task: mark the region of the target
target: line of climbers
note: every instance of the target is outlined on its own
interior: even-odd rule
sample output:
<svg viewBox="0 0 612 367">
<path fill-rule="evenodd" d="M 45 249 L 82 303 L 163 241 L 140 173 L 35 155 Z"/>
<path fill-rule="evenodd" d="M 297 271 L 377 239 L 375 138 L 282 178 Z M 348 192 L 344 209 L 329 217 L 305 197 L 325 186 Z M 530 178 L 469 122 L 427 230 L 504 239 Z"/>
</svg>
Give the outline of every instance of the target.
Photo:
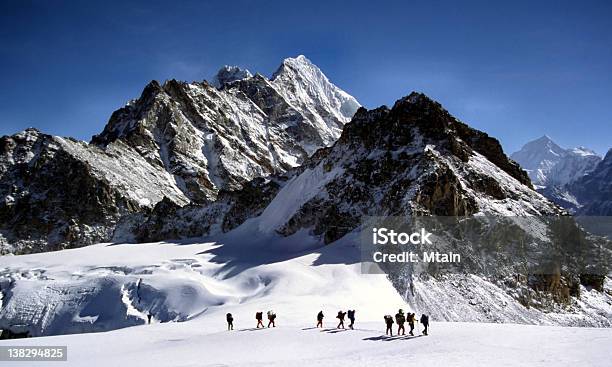
<svg viewBox="0 0 612 367">
<path fill-rule="evenodd" d="M 398 326 L 397 335 L 405 335 L 405 327 L 404 325 L 407 321 L 410 327 L 409 335 L 414 336 L 415 323 L 417 322 L 415 313 L 410 313 L 404 314 L 403 309 L 399 309 L 395 317 L 385 314 L 384 319 L 386 327 L 386 335 L 393 336 L 393 328 L 394 321 Z M 345 312 L 341 310 L 339 310 L 336 317 L 339 321 L 337 329 L 345 329 L 344 321 L 346 316 L 350 320 L 349 329 L 353 330 L 355 321 L 355 310 L 349 310 Z M 419 321 L 424 326 L 423 335 L 428 335 L 429 321 L 429 317 L 423 313 Z M 268 324 L 267 327 L 275 327 L 276 313 L 270 309 L 267 313 Z M 259 311 L 254 315 L 257 322 L 256 328 L 264 328 L 263 319 L 263 312 Z M 228 330 L 233 330 L 233 323 L 234 319 L 232 313 L 226 313 L 226 319 L 228 326 Z M 324 313 L 321 310 L 317 315 L 317 328 L 323 328 Z"/>
<path fill-rule="evenodd" d="M 414 335 L 413 331 L 415 326 L 416 318 L 416 314 L 412 313 L 404 314 L 403 309 L 399 309 L 397 314 L 395 316 L 395 321 L 398 326 L 397 335 L 405 335 L 405 327 L 404 325 L 407 321 L 410 327 L 409 335 Z M 392 327 L 394 322 L 394 318 L 390 315 L 385 315 L 384 318 L 386 326 L 386 330 L 385 334 L 388 335 L 393 336 L 393 332 Z M 424 328 L 423 335 L 428 335 L 429 318 L 426 314 L 422 314 L 420 321 Z"/>
</svg>

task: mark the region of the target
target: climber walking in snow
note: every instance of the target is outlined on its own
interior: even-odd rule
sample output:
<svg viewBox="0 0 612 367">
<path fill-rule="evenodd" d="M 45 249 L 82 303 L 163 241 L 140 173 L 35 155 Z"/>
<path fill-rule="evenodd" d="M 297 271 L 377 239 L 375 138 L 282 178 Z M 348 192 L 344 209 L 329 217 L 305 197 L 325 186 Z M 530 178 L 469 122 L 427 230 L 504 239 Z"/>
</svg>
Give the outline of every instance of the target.
<svg viewBox="0 0 612 367">
<path fill-rule="evenodd" d="M 275 327 L 275 322 L 276 314 L 274 313 L 275 312 L 271 310 L 267 312 L 268 320 L 269 320 L 268 327 L 269 328 L 272 324 L 272 327 Z"/>
<path fill-rule="evenodd" d="M 414 336 L 414 333 L 413 333 L 415 325 L 415 320 L 416 316 L 415 313 L 408 313 L 407 316 L 407 320 L 410 327 L 409 335 Z"/>
<path fill-rule="evenodd" d="M 263 319 L 263 312 L 259 311 L 261 312 L 256 312 L 256 316 L 257 324 L 256 328 L 259 328 L 261 326 L 263 329 L 264 327 L 264 325 L 262 321 Z"/>
<path fill-rule="evenodd" d="M 355 314 L 355 310 L 348 310 L 347 315 L 347 316 L 350 321 L 349 328 L 352 330 L 354 330 Z"/>
<path fill-rule="evenodd" d="M 386 331 L 385 335 L 388 335 L 393 336 L 392 332 L 392 328 L 394 321 L 393 322 L 393 317 L 390 315 L 385 315 L 384 318 L 386 326 Z"/>
<path fill-rule="evenodd" d="M 428 335 L 429 318 L 426 314 L 422 314 L 420 321 L 424 328 L 423 333 L 423 335 Z"/>
<path fill-rule="evenodd" d="M 233 330 L 233 317 L 231 313 L 227 313 L 226 316 L 226 318 L 228 326 L 228 330 Z"/>
<path fill-rule="evenodd" d="M 338 329 L 343 328 L 341 329 L 345 329 L 344 323 L 344 319 L 346 315 L 346 312 L 340 311 L 338 311 L 337 318 L 339 319 L 339 323 L 337 327 Z"/>
<path fill-rule="evenodd" d="M 399 309 L 398 313 L 395 316 L 396 322 L 398 325 L 398 330 L 397 334 L 399 335 L 405 335 L 405 329 L 404 324 L 406 320 L 405 314 L 404 313 L 402 309 Z"/>
<path fill-rule="evenodd" d="M 323 328 L 323 320 L 324 316 L 323 311 L 320 311 L 317 315 L 317 326 L 315 327 L 319 328 L 319 327 Z"/>
</svg>

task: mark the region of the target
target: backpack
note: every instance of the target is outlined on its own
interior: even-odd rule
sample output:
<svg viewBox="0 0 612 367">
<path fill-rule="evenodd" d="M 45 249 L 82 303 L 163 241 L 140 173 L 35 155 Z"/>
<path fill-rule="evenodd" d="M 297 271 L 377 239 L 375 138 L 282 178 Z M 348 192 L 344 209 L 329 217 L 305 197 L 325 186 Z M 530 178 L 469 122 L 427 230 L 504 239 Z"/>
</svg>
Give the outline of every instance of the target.
<svg viewBox="0 0 612 367">
<path fill-rule="evenodd" d="M 263 317 L 263 312 L 256 312 L 256 318 L 257 320 L 261 320 Z"/>
<path fill-rule="evenodd" d="M 394 323 L 393 318 L 391 315 L 385 315 L 384 317 L 386 324 L 392 324 Z"/>
<path fill-rule="evenodd" d="M 354 317 L 355 311 L 353 310 L 349 310 L 348 313 L 348 317 L 349 319 L 353 319 Z"/>
<path fill-rule="evenodd" d="M 227 321 L 231 321 L 229 322 L 233 321 L 233 317 L 231 313 L 227 313 L 226 316 Z"/>
<path fill-rule="evenodd" d="M 405 315 L 403 314 L 398 313 L 397 315 L 396 313 L 396 322 L 399 324 L 403 324 L 405 321 Z"/>
</svg>

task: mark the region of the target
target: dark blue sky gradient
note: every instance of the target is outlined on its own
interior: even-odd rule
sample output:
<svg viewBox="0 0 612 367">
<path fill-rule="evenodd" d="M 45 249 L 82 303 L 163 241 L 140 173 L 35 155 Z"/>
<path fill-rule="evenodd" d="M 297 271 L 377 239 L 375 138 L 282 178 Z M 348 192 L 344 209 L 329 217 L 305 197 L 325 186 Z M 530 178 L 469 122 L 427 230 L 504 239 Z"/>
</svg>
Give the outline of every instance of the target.
<svg viewBox="0 0 612 367">
<path fill-rule="evenodd" d="M 31 125 L 52 134 L 73 136 L 85 140 L 102 129 L 111 113 L 139 94 L 148 81 L 174 78 L 187 81 L 208 79 L 224 64 L 240 65 L 269 76 L 285 57 L 305 54 L 334 82 L 369 108 L 392 103 L 413 90 L 422 91 L 441 102 L 456 117 L 499 138 L 508 153 L 517 149 L 526 141 L 547 134 L 563 146 L 584 145 L 602 153 L 612 146 L 612 5 L 610 1 L 342 1 L 182 1 L 175 5 L 154 1 L 135 3 L 0 0 L 0 135 L 12 134 Z"/>
</svg>

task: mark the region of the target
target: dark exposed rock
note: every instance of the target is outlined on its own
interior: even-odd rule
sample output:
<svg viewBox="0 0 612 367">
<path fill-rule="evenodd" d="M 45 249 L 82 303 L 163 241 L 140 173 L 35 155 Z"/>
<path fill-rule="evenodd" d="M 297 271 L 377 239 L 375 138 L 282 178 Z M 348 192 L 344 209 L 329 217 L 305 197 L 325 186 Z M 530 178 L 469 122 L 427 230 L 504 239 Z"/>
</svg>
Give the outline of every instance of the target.
<svg viewBox="0 0 612 367">
<path fill-rule="evenodd" d="M 4 200 L 0 205 L 0 230 L 5 233 L 7 242 L 17 244 L 12 248 L 1 248 L 2 251 L 21 253 L 45 251 L 86 245 L 108 239 L 113 226 L 120 216 L 139 209 L 139 203 L 126 196 L 106 180 L 95 173 L 89 163 L 63 149 L 62 144 L 53 137 L 41 133 L 35 130 L 28 130 L 20 134 L 0 139 L 2 145 L 0 195 Z M 66 144 L 78 144 L 70 141 Z"/>
<path fill-rule="evenodd" d="M 448 167 L 440 167 L 425 177 L 422 182 L 422 188 L 415 197 L 415 202 L 425 210 L 421 213 L 442 216 L 468 216 L 478 212 L 478 207 L 474 199 L 465 193 L 461 187 L 461 182 Z M 418 209 L 415 214 L 421 214 Z"/>
<path fill-rule="evenodd" d="M 182 206 L 166 198 L 161 201 L 149 212 L 126 217 L 116 231 L 114 241 L 126 241 L 147 242 L 176 239 L 198 237 L 229 231 L 241 224 L 246 220 L 258 216 L 280 189 L 279 181 L 281 177 L 271 181 L 258 178 L 244 185 L 242 189 L 235 191 L 222 191 L 216 201 L 204 204 L 190 204 Z"/>
<path fill-rule="evenodd" d="M 311 175 L 325 183 L 319 192 L 301 206 L 277 231 L 287 236 L 302 228 L 310 228 L 327 243 L 335 240 L 358 226 L 364 216 L 438 215 L 443 216 L 468 216 L 481 211 L 492 210 L 497 213 L 497 207 L 504 205 L 518 209 L 503 202 L 531 198 L 539 209 L 531 214 L 544 214 L 561 213 L 558 209 L 533 191 L 526 173 L 504 155 L 498 141 L 458 121 L 437 103 L 420 93 L 414 93 L 396 102 L 392 110 L 384 106 L 370 111 L 360 108 L 333 147 L 321 151 L 307 161 L 301 169 L 291 171 L 297 181 L 300 175 Z M 496 170 L 505 174 L 507 182 L 503 184 Z M 524 214 L 510 211 L 502 215 L 517 215 Z"/>
</svg>

